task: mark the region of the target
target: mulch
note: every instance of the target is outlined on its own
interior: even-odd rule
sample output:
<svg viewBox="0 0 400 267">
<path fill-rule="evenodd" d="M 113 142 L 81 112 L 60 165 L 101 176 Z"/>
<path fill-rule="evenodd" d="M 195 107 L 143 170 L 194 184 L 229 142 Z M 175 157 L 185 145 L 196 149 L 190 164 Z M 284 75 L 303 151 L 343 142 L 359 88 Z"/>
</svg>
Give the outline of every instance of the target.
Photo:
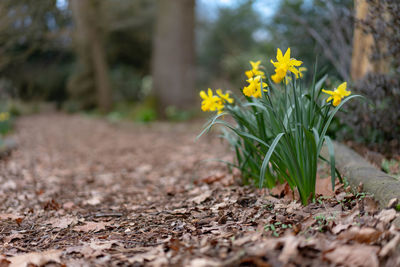
<svg viewBox="0 0 400 267">
<path fill-rule="evenodd" d="M 344 185 L 337 185 L 335 192 L 327 190 L 322 178 L 317 191 L 325 195 L 304 208 L 284 184 L 272 191 L 240 185 L 240 173 L 230 170 L 222 163 L 209 160 L 215 158 L 232 161 L 233 155 L 229 148 L 217 138 L 217 133 L 211 133 L 196 142 L 195 138 L 201 129 L 201 123 L 156 123 L 148 125 L 115 125 L 102 120 L 85 117 L 80 115 L 49 114 L 24 117 L 17 121 L 15 136 L 18 148 L 0 162 L 0 266 L 62 266 L 400 266 L 399 242 L 400 232 L 391 222 L 399 215 L 392 206 L 380 211 L 372 197 L 361 192 L 353 192 Z M 327 174 L 322 165 L 319 176 L 323 178 Z"/>
</svg>

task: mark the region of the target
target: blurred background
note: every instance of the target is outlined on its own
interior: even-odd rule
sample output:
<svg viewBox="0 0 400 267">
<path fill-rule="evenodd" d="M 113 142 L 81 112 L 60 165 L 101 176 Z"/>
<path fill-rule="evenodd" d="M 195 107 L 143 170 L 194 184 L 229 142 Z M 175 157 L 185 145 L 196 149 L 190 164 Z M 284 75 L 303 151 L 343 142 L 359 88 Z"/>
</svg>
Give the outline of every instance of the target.
<svg viewBox="0 0 400 267">
<path fill-rule="evenodd" d="M 15 116 L 39 112 L 80 112 L 97 116 L 105 116 L 111 120 L 127 120 L 148 122 L 161 119 L 175 121 L 187 120 L 198 116 L 199 106 L 198 92 L 209 87 L 227 89 L 239 93 L 245 82 L 244 71 L 250 68 L 248 60 L 261 60 L 267 71 L 273 72 L 269 60 L 275 56 L 277 47 L 285 50 L 291 46 L 293 56 L 303 61 L 309 71 L 306 80 L 310 80 L 314 64 L 318 59 L 318 76 L 329 74 L 328 87 L 344 80 L 351 84 L 351 90 L 367 96 L 372 104 L 354 101 L 333 124 L 330 134 L 339 139 L 349 139 L 366 144 L 369 148 L 389 155 L 400 149 L 400 5 L 397 0 L 164 0 L 0 0 L 0 94 L 1 98 L 0 131 L 7 133 L 7 125 Z"/>
</svg>

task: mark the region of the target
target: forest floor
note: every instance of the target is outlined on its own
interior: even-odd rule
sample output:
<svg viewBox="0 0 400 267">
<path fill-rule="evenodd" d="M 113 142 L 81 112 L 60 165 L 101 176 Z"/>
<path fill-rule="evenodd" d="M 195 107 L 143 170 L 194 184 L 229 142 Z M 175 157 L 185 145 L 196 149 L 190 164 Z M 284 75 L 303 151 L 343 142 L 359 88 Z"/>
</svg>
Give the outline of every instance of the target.
<svg viewBox="0 0 400 267">
<path fill-rule="evenodd" d="M 55 114 L 25 117 L 17 120 L 15 135 L 19 147 L 9 156 L 0 160 L 0 266 L 25 266 L 28 262 L 40 266 L 288 266 L 400 266 L 398 247 L 400 232 L 391 222 L 397 215 L 395 209 L 379 210 L 372 197 L 360 192 L 353 194 L 348 187 L 338 186 L 335 192 L 329 191 L 329 179 L 320 179 L 318 191 L 326 196 L 305 207 L 293 200 L 293 196 L 284 185 L 273 191 L 274 197 L 265 190 L 240 186 L 238 172 L 231 173 L 224 164 L 206 160 L 214 158 L 232 161 L 232 152 L 212 133 L 195 142 L 195 138 L 202 128 L 200 123 L 159 123 L 148 125 L 114 125 L 102 120 L 78 116 Z M 324 170 L 320 170 L 320 176 L 324 176 Z"/>
</svg>

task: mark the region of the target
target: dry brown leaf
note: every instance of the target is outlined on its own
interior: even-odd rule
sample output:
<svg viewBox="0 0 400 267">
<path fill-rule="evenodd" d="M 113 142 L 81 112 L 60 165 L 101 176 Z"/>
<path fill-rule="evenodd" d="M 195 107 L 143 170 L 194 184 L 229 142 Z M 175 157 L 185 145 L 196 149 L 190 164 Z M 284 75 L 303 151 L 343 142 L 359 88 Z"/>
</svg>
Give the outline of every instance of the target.
<svg viewBox="0 0 400 267">
<path fill-rule="evenodd" d="M 334 190 L 333 192 L 332 187 L 331 179 L 326 178 L 322 179 L 321 178 L 317 178 L 316 181 L 316 189 L 315 187 L 316 192 L 315 192 L 317 195 L 330 196 L 328 197 L 335 196 Z"/>
<path fill-rule="evenodd" d="M 213 267 L 220 266 L 222 265 L 213 260 L 204 258 L 199 258 L 191 260 L 189 264 L 187 265 L 190 267 Z"/>
<path fill-rule="evenodd" d="M 59 218 L 54 218 L 50 219 L 47 223 L 52 225 L 52 227 L 57 228 L 64 229 L 68 227 L 72 224 L 76 224 L 78 221 L 79 220 L 75 217 L 70 217 L 67 216 Z"/>
<path fill-rule="evenodd" d="M 155 260 L 159 258 L 163 258 L 165 257 L 165 253 L 162 246 L 158 246 L 158 247 L 151 248 L 150 250 L 144 253 L 141 253 L 137 254 L 132 257 L 128 258 L 128 261 L 132 264 L 136 263 L 140 263 L 143 264 L 145 260 L 150 262 Z"/>
<path fill-rule="evenodd" d="M 336 225 L 331 229 L 331 231 L 333 234 L 337 234 L 344 230 L 348 229 L 351 225 L 352 224 L 342 224 L 340 223 Z"/>
<path fill-rule="evenodd" d="M 335 264 L 340 265 L 352 267 L 358 266 L 367 267 L 378 267 L 379 263 L 377 253 L 380 247 L 357 244 L 355 245 L 345 245 L 337 247 L 333 250 L 323 253 L 323 259 Z"/>
<path fill-rule="evenodd" d="M 49 251 L 39 252 L 28 253 L 26 254 L 22 254 L 6 258 L 12 263 L 8 266 L 11 267 L 17 267 L 26 266 L 30 263 L 35 265 L 40 266 L 44 265 L 50 262 L 53 262 L 60 263 L 60 258 L 62 251 L 60 250 L 47 250 Z"/>
<path fill-rule="evenodd" d="M 189 200 L 191 202 L 195 202 L 193 203 L 199 204 L 203 202 L 209 198 L 212 194 L 212 190 L 208 190 L 204 192 L 198 196 L 195 197 Z"/>
<path fill-rule="evenodd" d="M 287 235 L 289 236 L 283 237 L 284 242 L 284 246 L 282 252 L 279 257 L 279 260 L 285 264 L 286 264 L 298 254 L 298 246 L 301 241 L 301 239 L 291 235 Z"/>
<path fill-rule="evenodd" d="M 70 202 L 67 202 L 62 205 L 63 209 L 64 209 L 68 210 L 73 208 L 75 204 L 73 202 L 69 201 Z"/>
<path fill-rule="evenodd" d="M 72 229 L 76 231 L 87 232 L 92 232 L 90 231 L 98 232 L 102 230 L 105 230 L 106 226 L 110 225 L 110 223 L 108 222 L 86 222 L 85 225 L 80 226 L 76 226 Z"/>
<path fill-rule="evenodd" d="M 394 251 L 400 242 L 400 234 L 396 233 L 395 237 L 390 240 L 381 250 L 379 254 L 380 257 L 384 257 L 388 255 Z"/>
<path fill-rule="evenodd" d="M 4 240 L 4 242 L 8 243 L 16 239 L 21 239 L 25 236 L 19 233 L 12 233 L 14 234 L 10 234 L 10 235 L 5 237 Z"/>
<path fill-rule="evenodd" d="M 92 241 L 89 245 L 92 249 L 97 250 L 109 249 L 113 246 L 111 245 L 117 244 L 117 241 L 111 240 L 113 241 Z"/>
<path fill-rule="evenodd" d="M 367 195 L 363 200 L 364 204 L 364 210 L 370 214 L 375 214 L 379 209 L 379 205 L 372 197 Z"/>
<path fill-rule="evenodd" d="M 383 222 L 385 223 L 389 223 L 397 217 L 397 213 L 396 210 L 392 209 L 385 209 L 387 210 L 383 210 L 375 217 L 377 218 Z"/>
<path fill-rule="evenodd" d="M 8 260 L 4 258 L 0 258 L 0 267 L 9 267 L 9 266 L 11 262 Z"/>
<path fill-rule="evenodd" d="M 91 198 L 85 201 L 84 204 L 87 204 L 95 206 L 96 205 L 100 204 L 102 201 L 102 197 L 98 195 L 96 195 Z"/>
<path fill-rule="evenodd" d="M 17 214 L 9 214 L 3 213 L 5 214 L 0 214 L 0 220 L 5 220 L 9 219 L 13 220 L 17 220 L 22 218 L 23 220 L 23 216 L 21 216 Z"/>
<path fill-rule="evenodd" d="M 351 227 L 350 229 L 342 233 L 338 236 L 338 239 L 343 240 L 352 241 L 350 240 L 356 241 L 360 243 L 370 244 L 375 242 L 378 240 L 382 233 L 379 231 L 373 228 L 368 227 L 364 228 L 355 227 Z"/>
</svg>

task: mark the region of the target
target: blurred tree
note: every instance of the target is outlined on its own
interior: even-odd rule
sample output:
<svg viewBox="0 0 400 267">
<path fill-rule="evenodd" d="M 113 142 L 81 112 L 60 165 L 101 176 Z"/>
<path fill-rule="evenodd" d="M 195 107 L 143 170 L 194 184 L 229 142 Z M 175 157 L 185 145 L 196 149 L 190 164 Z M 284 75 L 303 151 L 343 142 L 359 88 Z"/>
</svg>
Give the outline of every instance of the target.
<svg viewBox="0 0 400 267">
<path fill-rule="evenodd" d="M 273 37 L 274 41 L 284 48 L 289 47 L 293 47 L 296 57 L 301 58 L 308 66 L 312 66 L 315 60 L 315 55 L 322 55 L 318 59 L 319 66 L 324 66 L 326 71 L 339 75 L 341 79 L 350 80 L 350 72 L 352 45 L 353 27 L 352 9 L 353 0 L 314 0 L 310 1 L 298 0 L 283 0 L 270 25 L 269 30 Z"/>
<path fill-rule="evenodd" d="M 273 44 L 265 40 L 257 40 L 258 31 L 262 29 L 262 25 L 259 14 L 254 10 L 253 4 L 253 0 L 241 1 L 238 6 L 226 7 L 220 7 L 215 20 L 208 18 L 206 14 L 199 12 L 198 31 L 199 38 L 198 49 L 198 60 L 201 67 L 200 72 L 200 81 L 203 85 L 214 83 L 209 80 L 222 79 L 226 81 L 215 81 L 216 86 L 226 86 L 230 88 L 241 84 L 244 80 L 244 70 L 249 68 L 249 60 L 261 60 L 266 64 L 266 55 L 274 52 Z"/>
<path fill-rule="evenodd" d="M 68 46 L 69 40 L 68 35 L 69 13 L 58 8 L 56 0 L 43 0 L 39 2 L 30 0 L 0 0 L 0 79 L 4 79 L 10 81 L 11 87 L 16 88 L 16 95 L 25 99 L 44 98 L 51 100 L 61 101 L 66 95 L 64 88 L 64 84 L 69 72 L 71 60 L 71 54 L 68 50 Z M 43 72 L 44 68 L 46 68 L 46 73 Z"/>
<path fill-rule="evenodd" d="M 194 45 L 194 28 L 195 16 L 194 14 L 195 0 L 174 0 L 170 1 L 160 0 L 157 3 L 157 16 L 156 29 L 153 44 L 153 71 L 152 69 L 155 94 L 159 102 L 159 109 L 163 114 L 168 106 L 175 106 L 180 109 L 186 109 L 191 108 L 194 101 L 195 92 L 194 87 L 195 79 L 194 58 L 195 54 Z"/>
<path fill-rule="evenodd" d="M 75 24 L 75 31 L 74 38 L 77 53 L 79 57 L 79 61 L 82 71 L 75 74 L 75 78 L 72 79 L 71 88 L 71 93 L 80 95 L 82 92 L 86 92 L 94 85 L 90 83 L 83 83 L 80 81 L 84 78 L 93 75 L 93 77 L 96 95 L 96 101 L 97 105 L 102 112 L 106 112 L 110 111 L 112 104 L 112 94 L 107 61 L 107 57 L 104 46 L 103 33 L 98 22 L 98 18 L 101 17 L 99 13 L 100 6 L 102 2 L 97 0 L 71 0 L 71 4 L 72 12 Z M 79 88 L 81 85 L 83 88 Z"/>
</svg>

